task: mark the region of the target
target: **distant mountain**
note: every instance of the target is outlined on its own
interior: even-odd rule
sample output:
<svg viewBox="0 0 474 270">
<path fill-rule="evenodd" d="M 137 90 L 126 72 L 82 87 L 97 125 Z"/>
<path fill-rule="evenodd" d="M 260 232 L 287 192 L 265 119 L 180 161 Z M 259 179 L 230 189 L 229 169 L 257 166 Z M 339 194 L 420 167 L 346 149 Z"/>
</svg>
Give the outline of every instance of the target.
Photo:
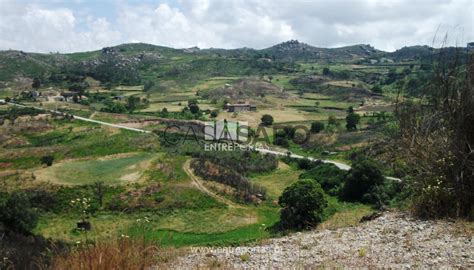
<svg viewBox="0 0 474 270">
<path fill-rule="evenodd" d="M 395 51 L 396 52 L 390 53 L 390 56 L 399 61 L 407 59 L 415 60 L 419 59 L 423 59 L 431 56 L 435 50 L 434 48 L 424 45 L 426 46 L 416 46 L 404 47 Z"/>
<path fill-rule="evenodd" d="M 261 50 L 263 52 L 274 56 L 278 59 L 292 60 L 296 61 L 301 60 L 317 60 L 348 61 L 364 57 L 370 57 L 383 52 L 378 50 L 377 50 L 369 45 L 358 45 L 336 48 L 320 48 L 309 45 L 305 43 L 302 43 L 296 40 L 291 40 L 273 46 L 269 48 Z"/>
<path fill-rule="evenodd" d="M 83 76 L 100 73 L 109 73 L 110 66 L 116 68 L 114 72 L 130 74 L 134 70 L 138 70 L 144 74 L 158 74 L 158 79 L 178 74 L 182 77 L 185 72 L 191 72 L 188 76 L 195 74 L 214 76 L 247 74 L 277 72 L 291 72 L 293 68 L 291 63 L 298 62 L 329 63 L 333 62 L 357 63 L 361 60 L 387 58 L 397 61 L 429 60 L 433 54 L 440 51 L 427 46 L 418 46 L 404 47 L 391 53 L 378 50 L 369 45 L 361 44 L 336 48 L 319 48 L 295 40 L 291 40 L 267 48 L 258 50 L 250 48 L 224 49 L 213 48 L 201 49 L 197 47 L 178 49 L 142 43 L 123 44 L 94 51 L 64 54 L 54 53 L 47 54 L 33 53 L 12 50 L 0 51 L 0 81 L 8 81 L 20 77 L 42 77 L 49 76 L 53 73 L 62 73 L 73 70 L 75 74 Z M 107 74 L 108 78 L 114 74 Z"/>
</svg>

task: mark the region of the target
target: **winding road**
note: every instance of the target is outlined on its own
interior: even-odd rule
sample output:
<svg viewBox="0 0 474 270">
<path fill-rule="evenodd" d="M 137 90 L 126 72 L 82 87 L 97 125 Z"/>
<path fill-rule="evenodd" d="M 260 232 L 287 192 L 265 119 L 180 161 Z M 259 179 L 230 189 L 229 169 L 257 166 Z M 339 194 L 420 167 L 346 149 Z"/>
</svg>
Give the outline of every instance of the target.
<svg viewBox="0 0 474 270">
<path fill-rule="evenodd" d="M 91 119 L 74 115 L 72 115 L 73 118 L 79 120 L 98 124 L 112 127 L 122 129 L 143 133 L 152 133 L 151 131 L 147 130 L 129 127 L 125 126 Z M 320 160 L 324 163 L 329 163 L 333 164 L 342 170 L 350 170 L 351 166 L 340 162 L 329 160 L 324 160 L 311 157 L 307 157 L 290 153 L 290 158 L 303 159 L 307 158 L 312 161 Z M 63 114 L 65 113 L 60 111 L 54 110 L 50 110 L 39 107 L 23 105 L 18 103 L 6 102 L 4 100 L 0 100 L 0 102 L 15 106 L 24 107 L 28 107 L 48 112 L 59 114 Z M 261 153 L 266 153 L 281 156 L 287 156 L 289 152 L 282 152 L 268 149 L 260 148 L 251 148 Z M 386 176 L 386 180 L 387 179 L 394 181 L 400 182 L 403 181 L 399 178 L 391 177 Z"/>
</svg>

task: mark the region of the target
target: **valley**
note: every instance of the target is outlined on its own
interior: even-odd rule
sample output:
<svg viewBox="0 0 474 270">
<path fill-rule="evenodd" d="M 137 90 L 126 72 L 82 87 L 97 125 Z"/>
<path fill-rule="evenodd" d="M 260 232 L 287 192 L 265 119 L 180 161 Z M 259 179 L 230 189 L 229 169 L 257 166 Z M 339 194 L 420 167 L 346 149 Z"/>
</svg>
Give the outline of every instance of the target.
<svg viewBox="0 0 474 270">
<path fill-rule="evenodd" d="M 42 54 L 8 50 L 0 52 L 0 181 L 2 201 L 8 201 L 12 194 L 24 194 L 37 220 L 28 233 L 49 241 L 75 247 L 117 239 L 140 239 L 164 249 L 250 245 L 260 245 L 303 229 L 340 230 L 358 226 L 363 217 L 389 209 L 393 211 L 408 211 L 412 194 L 407 190 L 413 171 L 398 145 L 389 142 L 399 135 L 398 107 L 401 103 L 422 100 L 432 69 L 430 57 L 440 51 L 429 47 L 406 47 L 394 52 L 384 52 L 367 45 L 357 45 L 338 48 L 319 48 L 292 40 L 262 50 L 246 49 L 176 49 L 140 43 L 126 44 L 90 52 L 63 54 Z M 309 211 L 315 220 L 298 222 L 285 220 L 285 211 L 292 208 L 282 202 L 286 194 L 301 183 L 315 186 L 315 194 L 321 194 L 321 210 Z M 235 142 L 250 148 L 227 151 L 208 151 L 204 145 L 217 142 L 228 144 L 234 140 L 206 140 L 204 127 L 218 123 L 238 123 L 245 125 L 247 142 Z M 296 203 L 302 207 L 307 206 L 304 201 Z M 184 265 L 193 258 L 184 257 Z M 361 266 L 359 259 L 353 266 Z"/>
</svg>

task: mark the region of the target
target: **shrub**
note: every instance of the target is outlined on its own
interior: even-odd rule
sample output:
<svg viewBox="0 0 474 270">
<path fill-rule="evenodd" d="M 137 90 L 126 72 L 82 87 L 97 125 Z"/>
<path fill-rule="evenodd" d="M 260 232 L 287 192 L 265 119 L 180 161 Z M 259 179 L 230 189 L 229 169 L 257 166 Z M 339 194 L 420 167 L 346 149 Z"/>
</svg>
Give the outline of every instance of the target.
<svg viewBox="0 0 474 270">
<path fill-rule="evenodd" d="M 346 117 L 346 129 L 350 131 L 352 130 L 356 130 L 357 126 L 358 123 L 359 125 L 360 120 L 360 116 L 357 114 L 353 112 L 349 112 L 347 116 Z"/>
<path fill-rule="evenodd" d="M 289 143 L 287 138 L 285 137 L 276 137 L 274 141 L 274 144 L 277 145 L 287 148 L 289 147 Z"/>
<path fill-rule="evenodd" d="M 382 88 L 378 85 L 376 85 L 372 87 L 371 91 L 375 93 L 382 93 Z"/>
<path fill-rule="evenodd" d="M 283 130 L 286 135 L 288 139 L 294 139 L 296 131 L 297 130 L 293 127 L 289 126 L 285 126 Z"/>
<path fill-rule="evenodd" d="M 327 207 L 327 201 L 325 197 L 324 192 L 319 184 L 309 179 L 304 179 L 297 182 L 286 188 L 279 199 L 279 204 L 282 208 L 280 215 L 281 225 L 285 228 L 293 228 L 298 229 L 314 227 L 315 226 L 322 221 L 324 209 Z"/>
<path fill-rule="evenodd" d="M 380 192 L 380 188 L 378 187 L 384 183 L 384 177 L 381 172 L 373 161 L 366 159 L 357 159 L 353 164 L 352 168 L 349 172 L 347 179 L 342 192 L 343 198 L 352 201 L 360 201 L 370 203 L 376 203 L 375 199 L 377 198 L 376 193 Z"/>
<path fill-rule="evenodd" d="M 328 115 L 328 126 L 337 126 L 338 124 L 336 117 L 334 115 L 330 115 L 329 117 Z"/>
<path fill-rule="evenodd" d="M 322 74 L 326 76 L 330 75 L 330 69 L 328 67 L 324 67 L 323 70 Z"/>
<path fill-rule="evenodd" d="M 198 105 L 194 103 L 192 103 L 188 105 L 189 109 L 192 114 L 196 114 L 201 111 L 200 110 L 200 109 Z"/>
<path fill-rule="evenodd" d="M 146 92 L 152 90 L 152 89 L 155 85 L 156 84 L 152 81 L 149 81 L 149 80 L 145 82 L 144 85 L 144 91 Z"/>
<path fill-rule="evenodd" d="M 321 161 L 312 161 L 306 158 L 302 158 L 304 159 L 299 159 L 297 160 L 297 164 L 300 169 L 307 170 L 314 168 L 314 167 L 318 166 Z"/>
<path fill-rule="evenodd" d="M 318 133 L 322 131 L 323 129 L 324 131 L 324 123 L 318 121 L 311 123 L 311 127 L 310 129 L 311 133 Z"/>
<path fill-rule="evenodd" d="M 40 209 L 43 211 L 50 211 L 54 209 L 55 205 L 57 205 L 57 200 L 53 197 L 52 193 L 48 192 L 46 188 L 33 188 L 26 191 L 29 195 L 31 205 L 36 208 Z"/>
<path fill-rule="evenodd" d="M 32 88 L 36 89 L 40 88 L 41 84 L 41 82 L 39 78 L 36 77 L 33 79 Z"/>
<path fill-rule="evenodd" d="M 198 158 L 200 159 L 192 160 L 191 167 L 196 175 L 203 177 L 205 179 L 218 182 L 232 187 L 236 189 L 236 193 L 234 195 L 239 199 L 243 201 L 248 203 L 257 201 L 260 199 L 265 200 L 266 192 L 264 188 L 250 181 L 245 177 L 238 173 L 234 170 L 230 169 L 208 162 L 203 158 Z"/>
<path fill-rule="evenodd" d="M 473 153 L 474 139 L 474 116 L 473 112 L 474 104 L 474 54 L 467 57 L 461 56 L 460 51 L 445 49 L 441 50 L 432 65 L 433 73 L 423 91 L 429 98 L 403 102 L 398 108 L 395 114 L 399 121 L 400 132 L 398 136 L 397 149 L 403 150 L 403 159 L 411 169 L 410 176 L 407 181 L 413 194 L 413 209 L 418 214 L 425 217 L 457 217 L 474 218 L 474 157 Z M 430 65 L 421 68 L 430 70 Z M 460 63 L 464 61 L 468 61 L 464 66 Z"/>
<path fill-rule="evenodd" d="M 198 158 L 203 158 L 223 167 L 233 170 L 240 174 L 244 175 L 248 175 L 250 173 L 255 173 L 270 172 L 278 167 L 278 158 L 274 155 L 267 154 L 263 155 L 258 152 L 254 151 L 246 151 L 212 152 L 204 152 L 200 151 L 198 152 L 192 152 L 192 156 Z"/>
<path fill-rule="evenodd" d="M 169 113 L 168 114 L 168 110 L 166 107 L 162 109 L 160 113 L 160 116 L 163 117 L 167 117 Z"/>
<path fill-rule="evenodd" d="M 269 126 L 273 124 L 274 120 L 272 116 L 268 114 L 264 114 L 266 115 L 263 115 L 261 119 L 261 123 L 265 126 Z"/>
<path fill-rule="evenodd" d="M 54 161 L 54 157 L 52 156 L 48 156 L 50 155 L 41 157 L 41 164 L 44 164 L 48 166 L 52 166 L 52 165 Z"/>
<path fill-rule="evenodd" d="M 345 181 L 346 176 L 347 172 L 340 169 L 334 164 L 325 163 L 319 165 L 300 175 L 300 179 L 312 179 L 316 180 L 327 193 L 334 196 L 339 195 L 340 189 Z"/>
<path fill-rule="evenodd" d="M 127 109 L 125 105 L 124 104 L 110 101 L 111 102 L 105 102 L 105 105 L 108 107 L 102 108 L 101 107 L 101 111 L 105 112 L 116 113 L 123 113 L 127 112 Z"/>
<path fill-rule="evenodd" d="M 13 231 L 26 234 L 32 231 L 36 227 L 38 219 L 37 213 L 33 210 L 30 204 L 29 198 L 24 193 L 16 192 L 10 195 L 4 193 L 1 200 L 0 198 L 0 222 L 7 228 Z"/>
</svg>

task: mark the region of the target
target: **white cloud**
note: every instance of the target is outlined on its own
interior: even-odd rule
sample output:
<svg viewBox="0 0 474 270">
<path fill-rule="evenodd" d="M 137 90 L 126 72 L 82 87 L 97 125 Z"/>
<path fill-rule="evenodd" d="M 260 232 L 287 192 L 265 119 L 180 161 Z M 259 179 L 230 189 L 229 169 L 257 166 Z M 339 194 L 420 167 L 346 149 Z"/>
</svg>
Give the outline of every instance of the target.
<svg viewBox="0 0 474 270">
<path fill-rule="evenodd" d="M 205 0 L 188 1 L 180 0 L 172 5 L 166 2 L 141 4 L 118 2 L 103 12 L 109 15 L 102 17 L 91 13 L 87 2 L 65 8 L 60 8 L 51 4 L 24 4 L 0 0 L 0 49 L 18 49 L 43 52 L 54 51 L 68 52 L 89 50 L 129 42 L 143 42 L 174 47 L 220 47 L 227 48 L 244 47 L 264 48 L 289 39 L 297 39 L 315 46 L 331 47 L 361 43 L 368 44 L 384 50 L 393 50 L 407 45 L 426 44 L 430 45 L 437 30 L 439 37 L 449 31 L 451 43 L 463 45 L 468 41 L 474 40 L 473 29 L 473 19 L 474 1 L 469 0 L 415 1 L 309 1 Z"/>
<path fill-rule="evenodd" d="M 78 25 L 77 20 L 74 14 L 71 10 L 64 8 L 51 8 L 47 9 L 34 4 L 25 5 L 7 2 L 2 2 L 0 10 L 0 49 L 19 49 L 29 51 L 47 52 L 54 51 L 68 52 L 75 51 L 92 50 L 102 46 L 106 46 L 120 41 L 120 32 L 111 29 L 110 23 L 105 18 L 94 18 L 90 17 L 86 26 L 86 30 L 78 30 Z"/>
</svg>

